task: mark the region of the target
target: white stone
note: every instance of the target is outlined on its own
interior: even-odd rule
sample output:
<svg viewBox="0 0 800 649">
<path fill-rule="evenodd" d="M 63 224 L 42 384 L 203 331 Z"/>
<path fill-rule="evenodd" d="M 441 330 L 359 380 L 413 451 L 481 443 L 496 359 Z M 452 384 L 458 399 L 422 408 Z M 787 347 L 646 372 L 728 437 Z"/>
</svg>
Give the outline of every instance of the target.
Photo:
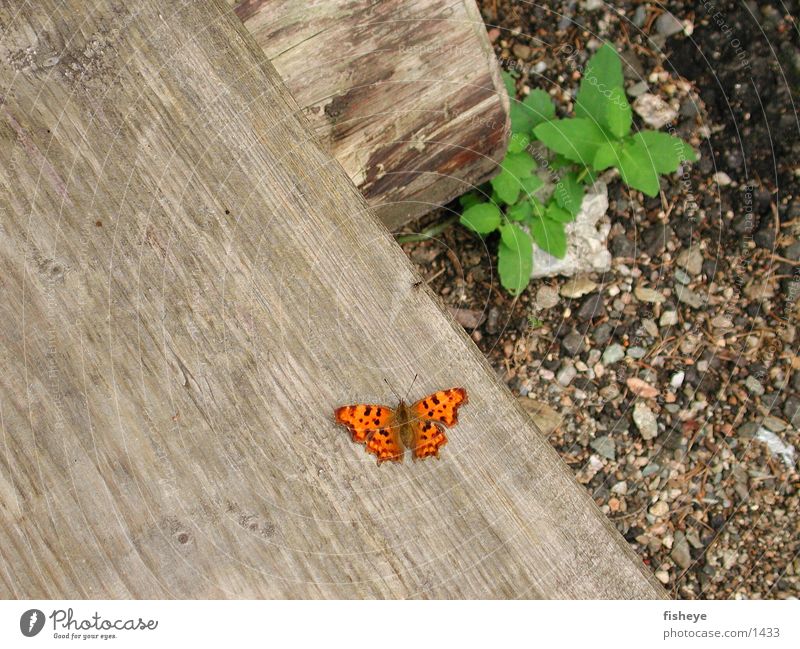
<svg viewBox="0 0 800 649">
<path fill-rule="evenodd" d="M 636 98 L 633 104 L 633 108 L 640 117 L 649 125 L 656 129 L 660 129 L 667 124 L 674 121 L 678 115 L 678 111 L 672 107 L 660 97 L 651 93 L 646 93 Z"/>
<path fill-rule="evenodd" d="M 606 184 L 598 180 L 585 194 L 580 210 L 575 220 L 565 226 L 567 238 L 567 251 L 564 259 L 557 259 L 534 245 L 532 278 L 538 278 L 558 275 L 571 276 L 578 273 L 605 272 L 609 270 L 611 265 L 611 255 L 607 248 L 606 243 L 610 227 L 608 219 L 604 218 L 608 209 L 608 193 Z"/>
</svg>

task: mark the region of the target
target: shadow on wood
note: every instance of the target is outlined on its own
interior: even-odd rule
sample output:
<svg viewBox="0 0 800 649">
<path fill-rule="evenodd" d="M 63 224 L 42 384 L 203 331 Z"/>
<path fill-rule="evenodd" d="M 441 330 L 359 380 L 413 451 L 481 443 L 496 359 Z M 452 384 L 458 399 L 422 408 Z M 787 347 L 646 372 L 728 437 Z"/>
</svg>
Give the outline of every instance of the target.
<svg viewBox="0 0 800 649">
<path fill-rule="evenodd" d="M 164 3 L 60 2 L 49 0 L 3 15 L 0 172 L 2 176 L 0 255 L 4 299 L 0 304 L 2 374 L 0 483 L 0 596 L 21 598 L 306 597 L 662 597 L 660 589 L 496 378 L 471 341 L 416 284 L 413 268 L 342 170 L 317 144 L 296 104 L 239 20 L 220 2 Z M 418 394 L 448 385 L 464 385 L 471 396 L 439 460 L 379 466 L 331 420 L 336 405 L 389 399 L 383 379 L 405 386 L 416 372 Z"/>
</svg>

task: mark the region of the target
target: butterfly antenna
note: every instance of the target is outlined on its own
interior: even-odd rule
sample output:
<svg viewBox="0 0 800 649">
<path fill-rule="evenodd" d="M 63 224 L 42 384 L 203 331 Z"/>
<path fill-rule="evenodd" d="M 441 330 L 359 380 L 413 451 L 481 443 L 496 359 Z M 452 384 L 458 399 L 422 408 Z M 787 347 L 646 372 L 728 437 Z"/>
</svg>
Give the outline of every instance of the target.
<svg viewBox="0 0 800 649">
<path fill-rule="evenodd" d="M 418 376 L 418 374 L 415 374 L 415 376 L 409 388 L 408 389 L 406 394 L 404 400 L 407 399 L 410 392 L 413 387 L 414 383 L 415 383 Z"/>
<path fill-rule="evenodd" d="M 400 401 L 400 397 L 389 382 L 388 379 L 384 378 L 385 382 L 396 398 Z"/>
</svg>

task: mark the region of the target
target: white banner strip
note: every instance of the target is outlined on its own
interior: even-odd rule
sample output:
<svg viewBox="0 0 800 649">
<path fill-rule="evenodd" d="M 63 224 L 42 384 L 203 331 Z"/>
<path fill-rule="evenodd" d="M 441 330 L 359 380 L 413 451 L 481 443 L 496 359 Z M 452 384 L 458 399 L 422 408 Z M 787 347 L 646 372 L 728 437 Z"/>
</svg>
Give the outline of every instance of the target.
<svg viewBox="0 0 800 649">
<path fill-rule="evenodd" d="M 771 602 L 591 601 L 331 601 L 1 601 L 0 606 L 0 647 L 102 646 L 142 648 L 198 646 L 246 647 L 325 646 L 369 647 L 375 649 L 416 646 L 459 647 L 556 646 L 600 647 L 665 646 L 732 647 L 800 647 L 800 603 L 796 601 Z"/>
</svg>

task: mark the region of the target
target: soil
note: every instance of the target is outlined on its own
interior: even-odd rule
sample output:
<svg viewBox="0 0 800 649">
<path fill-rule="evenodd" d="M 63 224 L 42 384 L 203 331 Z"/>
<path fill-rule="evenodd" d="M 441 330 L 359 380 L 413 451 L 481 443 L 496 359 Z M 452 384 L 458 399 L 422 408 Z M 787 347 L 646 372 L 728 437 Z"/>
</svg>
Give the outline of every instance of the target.
<svg viewBox="0 0 800 649">
<path fill-rule="evenodd" d="M 602 41 L 612 42 L 623 57 L 629 93 L 639 84 L 679 109 L 674 127 L 702 156 L 690 169 L 663 179 L 661 196 L 651 200 L 615 181 L 609 185 L 612 270 L 571 281 L 563 277 L 535 280 L 516 300 L 503 291 L 496 278 L 496 241 L 490 236 L 484 241 L 455 224 L 430 240 L 403 245 L 423 276 L 466 329 L 581 482 L 662 583 L 678 598 L 786 598 L 800 595 L 798 456 L 800 447 L 800 361 L 796 326 L 800 280 L 800 168 L 800 126 L 797 113 L 800 64 L 795 1 L 771 5 L 717 0 L 712 3 L 582 2 L 554 0 L 548 8 L 535 3 L 483 0 L 478 2 L 501 66 L 518 74 L 518 96 L 540 87 L 550 92 L 562 116 L 570 115 L 581 67 Z M 406 231 L 418 233 L 460 212 L 457 202 L 425 217 Z"/>
</svg>

